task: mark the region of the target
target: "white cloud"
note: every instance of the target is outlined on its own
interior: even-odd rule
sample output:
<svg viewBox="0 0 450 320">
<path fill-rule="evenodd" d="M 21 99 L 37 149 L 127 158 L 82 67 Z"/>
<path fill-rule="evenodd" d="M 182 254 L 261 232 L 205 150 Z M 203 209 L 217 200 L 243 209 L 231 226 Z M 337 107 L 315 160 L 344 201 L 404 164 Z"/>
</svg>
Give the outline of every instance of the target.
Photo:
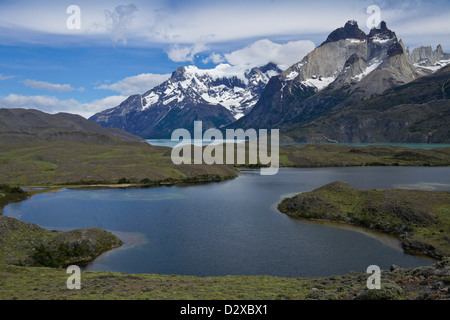
<svg viewBox="0 0 450 320">
<path fill-rule="evenodd" d="M 278 44 L 266 39 L 264 40 L 260 40 L 253 43 L 245 48 L 224 55 L 226 61 L 233 65 L 243 65 L 254 66 L 261 65 L 272 62 L 286 68 L 299 61 L 316 47 L 312 41 L 295 41 L 284 44 Z"/>
<path fill-rule="evenodd" d="M 0 81 L 2 80 L 6 80 L 11 79 L 16 77 L 14 76 L 8 76 L 1 74 L 0 75 Z"/>
<path fill-rule="evenodd" d="M 423 36 L 429 35 L 440 36 L 444 40 L 449 36 L 450 24 L 450 13 L 443 12 L 432 16 L 420 19 L 420 25 L 418 24 L 419 19 L 418 18 L 405 21 L 405 22 L 395 29 L 396 33 L 398 33 L 402 36 L 410 36 L 408 35 Z"/>
<path fill-rule="evenodd" d="M 37 109 L 52 114 L 62 112 L 77 114 L 82 116 L 88 118 L 98 112 L 117 106 L 128 97 L 122 96 L 111 96 L 103 99 L 95 100 L 89 103 L 81 103 L 73 99 L 61 100 L 52 96 L 26 96 L 14 94 L 11 94 L 6 97 L 0 99 L 0 106 L 7 108 L 20 108 Z"/>
<path fill-rule="evenodd" d="M 61 92 L 66 92 L 75 90 L 71 85 L 67 84 L 57 84 L 41 81 L 27 79 L 23 81 L 24 84 L 29 87 L 33 89 L 43 90 Z M 83 90 L 85 89 L 83 88 L 79 88 Z"/>
<path fill-rule="evenodd" d="M 315 41 L 319 41 L 333 30 L 344 25 L 347 20 L 352 19 L 357 20 L 361 29 L 367 32 L 366 22 L 370 15 L 365 11 L 369 5 L 378 4 L 381 8 L 382 19 L 386 21 L 391 29 L 397 32 L 397 36 L 413 43 L 429 44 L 429 39 L 435 39 L 443 44 L 445 49 L 449 44 L 448 30 L 450 9 L 447 0 L 426 1 L 416 0 L 406 0 L 395 2 L 383 0 L 349 0 L 338 2 L 329 0 L 312 2 L 293 0 L 265 0 L 195 1 L 133 0 L 131 4 L 125 5 L 121 4 L 121 0 L 77 1 L 81 9 L 81 31 L 69 30 L 65 24 L 67 5 L 58 0 L 47 0 L 48 5 L 44 6 L 39 2 L 17 0 L 13 1 L 0 2 L 0 43 L 60 44 L 65 42 L 107 45 L 111 43 L 111 37 L 116 44 L 149 47 L 170 48 L 168 52 L 173 60 L 179 62 L 192 61 L 196 52 L 194 44 L 201 41 L 215 49 L 214 44 L 222 46 L 240 40 L 261 38 L 294 40 L 314 37 Z"/>
<path fill-rule="evenodd" d="M 137 11 L 137 7 L 133 3 L 128 5 L 122 5 L 116 6 L 113 12 L 105 9 L 105 15 L 108 27 L 112 33 L 113 37 L 114 44 L 127 45 L 127 35 L 132 24 L 133 19 L 135 18 L 135 14 Z"/>
<path fill-rule="evenodd" d="M 312 41 L 307 40 L 293 41 L 283 44 L 275 43 L 267 39 L 256 41 L 244 48 L 223 55 L 214 52 L 202 60 L 204 64 L 212 62 L 215 64 L 226 62 L 234 66 L 245 67 L 249 68 L 266 64 L 272 62 L 278 65 L 282 68 L 286 68 L 299 61 L 316 47 Z M 168 55 L 171 60 L 177 62 L 195 62 L 195 55 L 209 49 L 203 43 L 190 46 L 181 46 L 175 45 L 168 51 Z"/>
<path fill-rule="evenodd" d="M 177 10 L 158 10 L 155 14 L 156 18 L 148 38 L 161 43 L 195 43 L 203 37 L 208 37 L 208 43 L 221 43 L 242 39 L 268 37 L 279 35 L 288 35 L 293 36 L 301 34 L 329 32 L 330 28 L 342 26 L 350 18 L 354 19 L 365 18 L 364 4 L 360 4 L 360 0 L 353 0 L 351 5 L 338 3 L 330 1 L 306 4 L 301 1 L 259 1 L 221 1 L 203 2 L 196 5 L 185 5 Z"/>
<path fill-rule="evenodd" d="M 200 53 L 206 50 L 207 48 L 205 44 L 203 43 L 195 43 L 197 44 L 189 45 L 182 45 L 176 44 L 170 47 L 170 48 L 167 52 L 169 59 L 175 62 L 186 62 L 188 61 L 193 62 L 196 54 Z"/>
<path fill-rule="evenodd" d="M 80 103 L 73 99 L 67 100 L 60 100 L 55 97 L 47 96 L 26 96 L 14 94 L 11 94 L 6 97 L 1 99 L 0 102 L 3 107 L 11 108 L 15 107 L 26 108 L 35 108 L 47 112 L 51 113 L 69 110 L 80 107 Z"/>
<path fill-rule="evenodd" d="M 48 44 L 50 35 L 63 35 L 57 40 L 73 41 L 78 43 L 82 41 L 109 42 L 111 35 L 116 43 L 123 44 L 133 41 L 133 45 L 142 46 L 185 44 L 192 44 L 205 37 L 209 39 L 203 43 L 224 43 L 240 39 L 284 37 L 291 39 L 330 32 L 336 28 L 344 25 L 347 20 L 354 19 L 358 21 L 361 28 L 367 32 L 366 21 L 369 16 L 366 12 L 368 5 L 379 4 L 382 10 L 382 18 L 396 31 L 402 29 L 407 31 L 408 21 L 419 29 L 420 40 L 424 43 L 436 30 L 444 36 L 448 34 L 448 16 L 450 9 L 447 1 L 440 0 L 432 1 L 408 0 L 394 2 L 383 0 L 348 0 L 341 2 L 328 0 L 305 3 L 297 0 L 270 0 L 192 1 L 134 0 L 132 4 L 122 5 L 120 0 L 101 0 L 97 1 L 79 0 L 77 2 L 81 9 L 81 30 L 77 32 L 67 29 L 65 24 L 67 4 L 56 0 L 47 0 L 44 7 L 41 3 L 22 0 L 0 2 L 0 28 L 6 28 L 0 35 L 0 40 Z M 50 41 L 59 45 L 59 41 Z M 432 23 L 427 23 L 431 17 Z"/>
<path fill-rule="evenodd" d="M 84 114 L 85 117 L 87 118 L 93 115 L 98 112 L 108 109 L 113 108 L 119 105 L 129 97 L 127 96 L 119 95 L 121 96 L 109 96 L 102 99 L 98 99 L 91 102 L 90 103 L 82 104 L 85 109 Z"/>
<path fill-rule="evenodd" d="M 206 64 L 210 62 L 215 63 L 213 64 L 218 64 L 226 61 L 222 54 L 218 54 L 214 52 L 215 53 L 212 53 L 206 58 L 201 61 L 205 64 Z"/>
<path fill-rule="evenodd" d="M 122 95 L 142 94 L 169 79 L 170 74 L 157 74 L 146 73 L 135 76 L 128 77 L 117 82 L 112 84 L 104 84 L 95 88 L 95 89 L 99 89 L 110 90 L 118 92 Z"/>
</svg>

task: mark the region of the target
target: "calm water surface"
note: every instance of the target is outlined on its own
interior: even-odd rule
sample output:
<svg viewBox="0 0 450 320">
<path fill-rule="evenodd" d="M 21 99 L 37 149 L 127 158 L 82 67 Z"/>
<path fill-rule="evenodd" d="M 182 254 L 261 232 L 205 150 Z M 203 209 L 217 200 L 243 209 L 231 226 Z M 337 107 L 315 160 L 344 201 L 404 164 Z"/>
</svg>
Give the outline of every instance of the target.
<svg viewBox="0 0 450 320">
<path fill-rule="evenodd" d="M 396 239 L 364 230 L 292 219 L 276 210 L 277 203 L 284 197 L 311 190 L 337 180 L 344 181 L 357 188 L 402 188 L 432 190 L 450 190 L 450 168 L 372 167 L 356 167 L 352 168 L 282 169 L 274 176 L 260 176 L 258 171 L 246 171 L 234 180 L 209 185 L 163 187 L 143 189 L 91 190 L 66 190 L 52 194 L 41 194 L 23 202 L 9 205 L 5 209 L 5 214 L 49 229 L 66 230 L 90 227 L 98 227 L 111 231 L 125 241 L 124 247 L 103 254 L 84 269 L 137 273 L 175 274 L 205 276 L 217 276 L 241 274 L 249 275 L 300 276 L 322 276 L 346 273 L 350 271 L 365 271 L 368 266 L 375 264 L 386 270 L 392 264 L 408 267 L 432 264 L 432 260 L 403 253 Z"/>
<path fill-rule="evenodd" d="M 428 150 L 442 148 L 446 148 L 450 147 L 450 144 L 439 144 L 417 143 L 346 143 L 334 144 L 330 143 L 330 145 L 343 145 L 359 147 L 370 146 L 397 146 L 404 147 L 412 149 L 421 149 Z M 173 148 L 181 143 L 180 142 L 169 139 L 149 139 L 145 141 L 151 145 L 169 147 Z M 187 140 L 182 142 L 184 144 L 207 145 L 213 143 L 219 143 L 214 141 L 208 140 Z M 285 143 L 280 146 L 302 145 L 306 145 L 306 143 Z M 229 143 L 235 141 L 231 140 L 222 140 L 221 142 Z M 242 142 L 241 140 L 236 142 Z"/>
</svg>

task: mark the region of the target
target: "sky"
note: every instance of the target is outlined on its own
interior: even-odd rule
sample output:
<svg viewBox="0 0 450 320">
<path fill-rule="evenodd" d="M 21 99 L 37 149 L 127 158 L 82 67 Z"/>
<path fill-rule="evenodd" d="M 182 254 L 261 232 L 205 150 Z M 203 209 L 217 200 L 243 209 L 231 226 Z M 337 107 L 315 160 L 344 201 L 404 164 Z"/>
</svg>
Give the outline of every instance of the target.
<svg viewBox="0 0 450 320">
<path fill-rule="evenodd" d="M 131 94 L 142 94 L 169 78 L 171 73 L 181 66 L 194 65 L 201 69 L 211 69 L 224 62 L 240 70 L 275 62 L 285 69 L 299 60 L 323 42 L 332 31 L 342 26 L 349 20 L 356 20 L 360 28 L 368 33 L 375 17 L 369 7 L 377 5 L 382 20 L 412 49 L 422 45 L 436 47 L 441 44 L 445 52 L 450 52 L 450 0 L 410 0 L 398 1 L 376 0 L 313 1 L 285 0 L 165 0 L 44 0 L 40 1 L 0 0 L 0 108 L 34 108 L 50 113 L 67 112 L 89 117 L 98 112 L 118 105 Z"/>
</svg>

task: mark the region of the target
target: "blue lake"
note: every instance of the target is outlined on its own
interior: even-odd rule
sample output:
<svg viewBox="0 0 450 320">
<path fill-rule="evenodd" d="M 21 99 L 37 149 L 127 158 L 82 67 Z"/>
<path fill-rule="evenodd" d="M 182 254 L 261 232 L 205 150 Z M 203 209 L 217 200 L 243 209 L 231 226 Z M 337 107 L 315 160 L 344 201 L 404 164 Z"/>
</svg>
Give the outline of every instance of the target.
<svg viewBox="0 0 450 320">
<path fill-rule="evenodd" d="M 377 265 L 384 269 L 396 264 L 402 267 L 412 267 L 434 263 L 429 259 L 410 255 L 403 252 L 397 239 L 362 229 L 293 219 L 277 211 L 277 204 L 282 198 L 314 189 L 334 181 L 344 181 L 357 188 L 368 189 L 404 188 L 430 190 L 450 190 L 450 168 L 400 167 L 354 167 L 350 168 L 281 169 L 276 176 L 260 176 L 259 170 L 242 172 L 238 178 L 225 182 L 193 186 L 158 187 L 145 189 L 65 190 L 55 193 L 37 195 L 28 200 L 5 207 L 4 214 L 51 229 L 66 230 L 90 227 L 99 227 L 113 232 L 126 242 L 123 247 L 103 254 L 84 269 L 134 273 L 146 273 L 206 276 L 243 275 L 304 276 L 320 276 L 344 274 L 350 271 L 365 271 L 369 265 Z"/>
<path fill-rule="evenodd" d="M 416 143 L 350 143 L 334 144 L 330 143 L 330 145 L 343 145 L 359 147 L 370 146 L 386 146 L 384 145 L 392 146 L 396 146 L 405 147 L 411 149 L 423 149 L 427 150 L 441 148 L 446 148 L 450 147 L 450 144 L 438 144 Z M 155 146 L 174 147 L 180 143 L 179 141 L 173 141 L 169 139 L 149 139 L 145 141 L 150 144 Z M 207 140 L 204 141 L 200 140 L 188 140 L 183 142 L 183 144 L 188 143 L 198 145 L 207 145 L 215 141 Z M 282 146 L 299 145 L 306 145 L 306 143 L 287 143 L 283 144 L 279 144 Z M 222 140 L 226 143 L 233 142 L 232 140 Z"/>
</svg>

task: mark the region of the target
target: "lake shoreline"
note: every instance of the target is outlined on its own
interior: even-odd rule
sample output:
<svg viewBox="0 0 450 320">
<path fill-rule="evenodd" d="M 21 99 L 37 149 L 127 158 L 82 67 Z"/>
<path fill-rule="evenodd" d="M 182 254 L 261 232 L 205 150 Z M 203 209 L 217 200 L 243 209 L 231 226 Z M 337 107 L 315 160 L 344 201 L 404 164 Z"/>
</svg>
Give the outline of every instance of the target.
<svg viewBox="0 0 450 320">
<path fill-rule="evenodd" d="M 77 185 L 71 186 L 61 186 L 49 191 L 52 192 L 57 192 L 57 191 L 73 187 L 74 189 L 81 188 L 91 189 L 93 187 L 94 189 L 115 188 L 142 188 L 142 186 L 129 184 L 127 185 L 98 185 L 94 186 L 90 185 L 82 186 Z M 312 287 L 308 287 L 309 292 L 304 295 L 297 296 L 301 298 L 312 299 L 334 299 L 335 296 L 329 294 L 328 289 L 319 289 L 319 293 Z M 254 281 L 251 279 L 257 279 L 259 276 L 241 276 L 241 278 L 237 278 L 244 283 L 248 281 Z M 413 268 L 409 269 L 402 269 L 405 275 L 410 274 L 417 273 L 417 270 L 421 270 L 421 268 Z M 198 278 L 192 283 L 199 283 L 205 279 L 224 279 L 230 277 L 207 277 L 205 278 Z M 330 283 L 330 287 L 332 282 L 337 283 L 336 278 L 330 277 L 320 277 L 321 281 L 326 281 Z M 359 297 L 363 297 L 368 293 L 364 291 L 364 288 L 360 288 L 357 295 Z M 96 271 L 88 271 L 94 278 L 96 274 L 97 275 L 105 274 L 104 272 Z M 356 280 L 354 273 L 349 275 L 343 275 L 337 277 L 349 277 Z M 304 278 L 305 283 L 317 283 L 310 279 Z M 190 276 L 179 276 L 179 279 L 190 279 Z M 405 299 L 406 293 L 405 295 L 401 294 L 395 298 Z M 338 295 L 340 299 L 351 299 L 348 295 L 345 297 Z M 111 279 L 116 277 L 116 273 L 105 273 L 111 275 Z M 143 274 L 135 277 L 140 277 L 144 278 L 151 275 Z M 173 276 L 159 276 L 166 279 L 169 279 Z M 269 277 L 270 281 L 280 278 L 274 277 Z M 47 191 L 40 189 L 42 190 L 38 190 L 39 193 L 44 193 Z M 286 281 L 295 281 L 291 278 L 286 278 Z M 403 286 L 399 286 L 406 292 L 409 292 Z M 99 296 L 97 298 L 105 297 L 99 292 Z M 423 267 L 423 269 L 431 270 L 430 267 Z M 409 293 L 407 298 L 413 298 Z M 117 279 L 119 279 L 119 274 L 117 274 Z M 55 273 L 59 272 L 56 268 Z M 404 279 L 408 280 L 410 278 L 407 277 Z M 359 277 L 364 276 L 361 273 Z M 401 279 L 395 281 L 404 281 Z M 103 287 L 107 284 L 102 284 Z M 389 295 L 392 293 L 385 293 Z M 42 188 L 37 186 L 33 187 Z M 343 292 L 349 293 L 344 290 Z M 421 288 L 425 291 L 425 288 Z M 191 294 L 195 294 L 192 291 Z M 426 296 L 426 293 L 422 294 Z"/>
<path fill-rule="evenodd" d="M 450 207 L 450 192 L 436 191 L 400 190 L 396 189 L 386 190 L 361 190 L 353 188 L 342 182 L 334 182 L 312 191 L 303 193 L 290 198 L 283 199 L 278 206 L 279 211 L 293 218 L 301 218 L 316 221 L 329 221 L 362 227 L 396 236 L 401 241 L 404 252 L 415 255 L 420 254 L 439 260 L 449 256 L 450 248 L 448 236 L 449 232 L 449 227 L 446 216 Z"/>
<path fill-rule="evenodd" d="M 21 201 L 26 200 L 35 195 L 46 193 L 53 193 L 62 191 L 67 189 L 78 190 L 96 190 L 119 189 L 140 189 L 155 188 L 167 186 L 189 186 L 202 185 L 212 183 L 219 183 L 237 178 L 241 173 L 241 171 L 258 171 L 258 169 L 248 168 L 240 168 L 238 175 L 234 177 L 215 177 L 210 181 L 206 181 L 202 179 L 189 183 L 184 180 L 179 180 L 161 181 L 151 184 L 144 185 L 140 184 L 134 184 L 130 183 L 126 184 L 109 184 L 63 185 L 47 186 L 45 187 L 36 185 L 32 186 L 28 186 L 25 188 L 36 189 L 36 191 L 29 193 L 27 198 L 20 200 Z M 433 254 L 435 253 L 431 250 L 426 250 L 426 248 L 415 248 L 413 244 L 409 244 L 406 247 L 404 241 L 400 235 L 390 233 L 377 229 L 372 229 L 366 226 L 358 224 L 349 224 L 348 222 L 334 220 L 305 218 L 300 216 L 280 211 L 279 206 L 285 199 L 281 199 L 276 205 L 278 212 L 286 214 L 292 218 L 312 222 L 325 224 L 331 226 L 337 224 L 351 228 L 354 228 L 354 231 L 358 232 L 357 228 L 362 228 L 367 230 L 370 232 L 380 233 L 382 235 L 392 236 L 399 240 L 402 246 L 403 252 L 413 255 L 413 256 L 424 257 L 437 261 L 441 260 L 445 256 Z M 0 217 L 2 215 L 4 206 L 0 207 Z M 287 167 L 292 168 L 296 169 L 296 167 Z"/>
<path fill-rule="evenodd" d="M 136 150 L 103 150 L 101 155 L 91 148 L 83 151 L 90 156 L 85 155 L 78 159 L 74 159 L 61 161 L 56 159 L 64 153 L 59 148 L 67 152 L 67 147 L 59 144 L 49 144 L 38 151 L 35 158 L 42 158 L 47 157 L 47 153 L 55 153 L 55 158 L 35 163 L 25 158 L 22 154 L 29 154 L 29 149 L 25 148 L 14 149 L 14 153 L 21 153 L 20 157 L 5 153 L 6 160 L 0 164 L 0 184 L 7 184 L 11 186 L 36 186 L 40 187 L 63 186 L 104 186 L 109 187 L 117 184 L 139 186 L 149 186 L 217 182 L 234 178 L 239 174 L 239 170 L 247 168 L 254 169 L 264 167 L 259 164 L 229 165 L 174 165 L 170 159 L 170 147 L 156 147 L 149 145 L 138 148 L 133 146 Z M 402 167 L 450 167 L 450 148 L 426 149 L 410 149 L 399 146 L 360 146 L 315 144 L 280 146 L 279 159 L 279 168 L 320 168 L 385 166 Z M 116 152 L 137 154 L 117 158 Z M 84 166 L 81 172 L 79 167 L 81 162 Z M 112 162 L 109 171 L 105 168 Z M 151 157 L 159 157 L 155 161 Z M 151 153 L 157 152 L 156 156 Z"/>
</svg>

